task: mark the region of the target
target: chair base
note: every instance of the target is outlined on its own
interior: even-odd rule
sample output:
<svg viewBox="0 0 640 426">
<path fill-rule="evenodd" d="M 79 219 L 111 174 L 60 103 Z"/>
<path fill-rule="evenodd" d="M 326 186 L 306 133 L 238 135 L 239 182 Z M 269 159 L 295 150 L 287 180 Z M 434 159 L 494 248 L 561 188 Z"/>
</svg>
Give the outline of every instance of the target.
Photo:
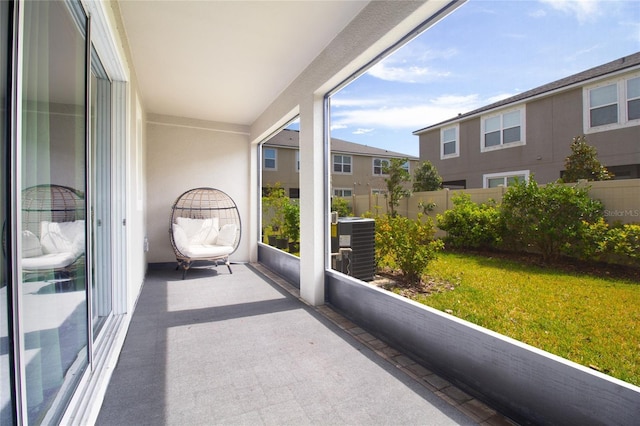
<svg viewBox="0 0 640 426">
<path fill-rule="evenodd" d="M 185 280 L 187 272 L 195 261 L 177 259 L 177 263 L 176 270 L 182 269 L 182 280 Z M 228 268 L 230 274 L 233 274 L 228 257 L 223 260 L 223 262 Z M 209 259 L 199 259 L 205 261 L 209 261 L 213 262 L 215 267 L 219 266 L 218 265 L 218 259 L 211 260 Z"/>
</svg>

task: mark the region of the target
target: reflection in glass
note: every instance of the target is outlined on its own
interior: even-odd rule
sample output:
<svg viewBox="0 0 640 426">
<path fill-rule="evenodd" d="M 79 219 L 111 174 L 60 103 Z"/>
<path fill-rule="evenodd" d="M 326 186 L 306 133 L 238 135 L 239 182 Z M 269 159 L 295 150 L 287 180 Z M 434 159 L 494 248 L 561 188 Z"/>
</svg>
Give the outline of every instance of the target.
<svg viewBox="0 0 640 426">
<path fill-rule="evenodd" d="M 58 420 L 77 381 L 87 365 L 87 304 L 84 261 L 86 241 L 84 221 L 85 165 L 85 40 L 65 2 L 24 2 L 24 45 L 22 101 L 22 248 L 22 330 L 24 334 L 24 361 L 26 377 L 26 396 L 29 424 L 54 423 Z"/>
<path fill-rule="evenodd" d="M 0 261 L 0 425 L 14 425 L 13 408 L 10 352 L 14 349 L 10 338 L 8 322 L 9 318 L 9 312 L 8 308 L 11 295 L 8 291 L 8 259 L 5 252 Z M 7 119 L 9 108 L 7 85 L 9 55 L 8 51 L 9 41 L 9 3 L 5 1 L 0 1 L 0 145 L 0 222 L 3 226 L 2 232 L 5 232 L 7 200 L 6 183 L 6 177 L 8 160 L 6 148 L 8 144 L 7 129 Z"/>
</svg>

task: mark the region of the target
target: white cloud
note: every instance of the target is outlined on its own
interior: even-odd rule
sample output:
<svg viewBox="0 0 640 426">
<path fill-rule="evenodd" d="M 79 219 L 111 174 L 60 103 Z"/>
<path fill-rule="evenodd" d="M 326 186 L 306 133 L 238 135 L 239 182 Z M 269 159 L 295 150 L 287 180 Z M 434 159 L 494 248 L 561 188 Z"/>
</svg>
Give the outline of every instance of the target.
<svg viewBox="0 0 640 426">
<path fill-rule="evenodd" d="M 511 97 L 515 95 L 517 93 L 503 93 L 488 98 L 487 100 L 487 104 L 491 104 Z"/>
<path fill-rule="evenodd" d="M 430 101 L 430 104 L 436 106 L 444 108 L 466 108 L 470 105 L 474 105 L 478 104 L 479 95 L 475 94 L 469 95 L 442 95 Z"/>
<path fill-rule="evenodd" d="M 541 18 L 546 17 L 547 14 L 545 10 L 541 9 L 538 9 L 529 13 L 529 16 L 535 18 Z"/>
<path fill-rule="evenodd" d="M 573 62 L 578 60 L 586 55 L 590 55 L 594 53 L 596 51 L 602 48 L 604 46 L 600 43 L 587 47 L 576 51 L 566 57 L 565 60 L 567 62 Z"/>
<path fill-rule="evenodd" d="M 429 68 L 415 65 L 399 66 L 390 66 L 385 62 L 380 62 L 369 69 L 368 74 L 383 80 L 390 81 L 395 81 L 409 83 L 417 83 L 426 82 L 449 76 L 449 72 L 436 71 Z"/>
<path fill-rule="evenodd" d="M 366 134 L 371 132 L 375 130 L 374 128 L 367 128 L 369 129 L 362 128 L 358 128 L 357 130 L 353 132 L 353 134 L 358 135 Z"/>
<path fill-rule="evenodd" d="M 345 124 L 333 124 L 333 122 L 330 126 L 330 129 L 333 130 L 338 130 L 347 128 L 349 127 Z"/>
<path fill-rule="evenodd" d="M 541 0 L 541 2 L 549 5 L 553 8 L 562 12 L 574 15 L 578 21 L 578 22 L 583 23 L 593 20 L 600 14 L 600 0 Z"/>
<path fill-rule="evenodd" d="M 401 103 L 394 106 L 388 106 L 369 108 L 348 109 L 332 110 L 331 118 L 332 124 L 332 130 L 343 129 L 347 127 L 357 127 L 353 134 L 363 134 L 377 128 L 404 129 L 411 131 L 455 117 L 460 113 L 467 112 L 485 104 L 477 95 L 473 94 L 468 96 L 444 95 L 424 103 L 411 104 L 407 101 L 404 106 L 397 98 L 393 101 Z"/>
<path fill-rule="evenodd" d="M 452 48 L 441 50 L 430 49 L 419 42 L 415 42 L 407 45 L 382 61 L 376 64 L 368 70 L 368 74 L 372 76 L 383 80 L 410 83 L 420 83 L 429 82 L 445 78 L 452 74 L 448 71 L 444 71 L 434 68 L 430 63 L 436 61 L 441 64 L 443 60 L 451 58 L 457 54 L 457 50 Z"/>
<path fill-rule="evenodd" d="M 384 100 L 370 99 L 355 99 L 336 97 L 332 97 L 330 102 L 332 107 L 359 107 L 374 106 L 383 104 Z"/>
</svg>

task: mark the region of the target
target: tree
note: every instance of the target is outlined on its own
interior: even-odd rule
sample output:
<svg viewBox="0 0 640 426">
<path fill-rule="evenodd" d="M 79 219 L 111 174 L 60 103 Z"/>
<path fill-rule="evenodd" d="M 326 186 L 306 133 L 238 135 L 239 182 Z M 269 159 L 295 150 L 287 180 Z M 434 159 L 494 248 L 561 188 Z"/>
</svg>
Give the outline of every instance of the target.
<svg viewBox="0 0 640 426">
<path fill-rule="evenodd" d="M 571 148 L 572 153 L 565 160 L 565 172 L 562 178 L 564 182 L 576 182 L 581 179 L 592 181 L 598 181 L 611 179 L 614 175 L 609 172 L 605 166 L 603 166 L 597 158 L 597 152 L 595 147 L 588 145 L 585 136 L 578 136 L 572 139 Z"/>
<path fill-rule="evenodd" d="M 382 167 L 382 173 L 389 176 L 385 180 L 387 187 L 388 194 L 387 192 L 389 211 L 391 216 L 396 216 L 396 212 L 395 208 L 398 206 L 401 199 L 411 195 L 411 191 L 405 188 L 403 184 L 410 181 L 411 177 L 406 167 L 408 160 L 407 158 L 394 158 Z"/>
<path fill-rule="evenodd" d="M 414 176 L 413 189 L 414 192 L 433 191 L 440 189 L 442 184 L 442 178 L 439 174 L 435 166 L 430 161 L 424 161 L 417 169 Z"/>
</svg>

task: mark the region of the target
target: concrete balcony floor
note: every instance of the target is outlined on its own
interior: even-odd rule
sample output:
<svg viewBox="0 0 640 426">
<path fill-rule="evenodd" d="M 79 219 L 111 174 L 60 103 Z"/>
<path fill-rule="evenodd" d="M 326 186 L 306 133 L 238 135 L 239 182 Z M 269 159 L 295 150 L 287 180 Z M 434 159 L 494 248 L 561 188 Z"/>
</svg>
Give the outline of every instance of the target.
<svg viewBox="0 0 640 426">
<path fill-rule="evenodd" d="M 508 419 L 385 344 L 336 313 L 329 306 L 311 307 L 299 300 L 297 290 L 260 265 L 232 265 L 233 274 L 229 274 L 226 267 L 191 270 L 183 282 L 180 272 L 170 269 L 151 269 L 146 279 L 127 337 L 98 418 L 97 425 L 311 425 L 423 425 L 478 424 L 491 425 L 512 424 Z"/>
</svg>

